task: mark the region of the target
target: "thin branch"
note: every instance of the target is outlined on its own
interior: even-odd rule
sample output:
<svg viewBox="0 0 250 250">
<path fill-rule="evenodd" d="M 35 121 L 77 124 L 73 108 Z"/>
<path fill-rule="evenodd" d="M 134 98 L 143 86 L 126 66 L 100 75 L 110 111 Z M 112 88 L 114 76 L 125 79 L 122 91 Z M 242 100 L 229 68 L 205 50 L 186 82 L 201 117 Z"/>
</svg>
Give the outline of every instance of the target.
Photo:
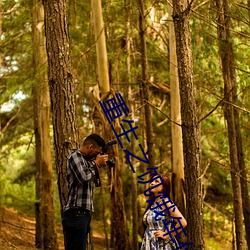
<svg viewBox="0 0 250 250">
<path fill-rule="evenodd" d="M 168 120 L 179 126 L 183 126 L 182 125 L 174 121 L 166 114 L 161 110 L 152 104 L 147 100 L 143 99 L 143 102 L 145 102 L 154 108 L 159 111 L 165 116 L 166 116 Z"/>
<path fill-rule="evenodd" d="M 250 10 L 250 8 L 247 6 L 237 3 L 235 4 L 238 6 L 244 8 L 247 10 Z"/>
<path fill-rule="evenodd" d="M 209 2 L 211 1 L 209 0 L 207 0 L 203 2 L 193 8 L 192 11 L 196 11 L 197 10 Z"/>
<path fill-rule="evenodd" d="M 239 68 L 234 66 L 233 66 L 235 69 L 243 72 L 250 75 L 250 72 Z"/>
<path fill-rule="evenodd" d="M 198 124 L 208 117 L 209 116 L 217 109 L 229 94 L 230 93 L 232 92 L 232 88 L 227 95 L 227 96 L 226 96 L 218 102 L 218 103 L 211 111 L 198 121 Z"/>
<path fill-rule="evenodd" d="M 2 15 L 5 16 L 9 15 L 13 12 L 17 10 L 20 6 L 20 4 L 15 4 L 11 9 L 6 11 L 7 12 L 2 12 Z"/>
<path fill-rule="evenodd" d="M 1 132 L 0 130 L 0 134 L 4 133 L 5 132 L 7 128 L 10 124 L 17 116 L 19 113 L 21 109 L 21 107 L 19 107 L 19 108 L 15 115 L 11 117 L 2 130 Z"/>
<path fill-rule="evenodd" d="M 199 175 L 201 176 L 197 178 L 197 182 L 199 179 L 202 179 L 206 173 L 208 168 L 211 164 L 211 160 L 209 157 L 208 162 L 205 168 L 205 169 L 201 175 Z"/>
<path fill-rule="evenodd" d="M 103 27 L 98 35 L 96 40 L 94 42 L 86 51 L 81 54 L 81 58 L 82 57 L 86 54 L 91 50 L 93 50 L 91 49 L 95 46 L 99 39 L 104 29 L 104 25 Z"/>
<path fill-rule="evenodd" d="M 195 14 L 199 20 L 200 19 L 216 28 L 217 30 L 218 24 L 220 27 L 220 23 L 219 25 L 216 21 L 213 22 L 209 20 L 203 15 L 202 15 L 196 11 L 192 10 L 190 11 L 194 12 L 194 16 Z M 250 38 L 250 35 L 242 33 L 243 32 L 236 31 L 232 29 L 227 29 L 229 30 L 233 33 L 240 35 L 245 38 Z"/>
</svg>

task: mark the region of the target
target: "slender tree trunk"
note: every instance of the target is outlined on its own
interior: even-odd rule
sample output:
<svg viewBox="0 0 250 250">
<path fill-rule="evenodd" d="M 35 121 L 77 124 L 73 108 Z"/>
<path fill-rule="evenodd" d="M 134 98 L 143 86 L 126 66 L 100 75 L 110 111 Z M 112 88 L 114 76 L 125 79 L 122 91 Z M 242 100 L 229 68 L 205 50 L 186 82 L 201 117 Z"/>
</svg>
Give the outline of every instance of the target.
<svg viewBox="0 0 250 250">
<path fill-rule="evenodd" d="M 125 3 L 126 17 L 126 67 L 127 77 L 127 81 L 129 85 L 128 90 L 128 98 L 130 105 L 131 116 L 131 120 L 134 120 L 134 100 L 132 91 L 131 86 L 131 63 L 130 59 L 131 55 L 130 51 L 131 51 L 130 37 L 131 29 L 130 25 L 131 19 L 131 0 L 125 0 L 124 3 Z M 131 194 L 132 202 L 132 244 L 133 250 L 138 250 L 138 215 L 137 194 L 137 175 L 131 171 L 132 175 L 132 196 Z M 135 143 L 134 137 L 132 138 L 131 139 L 131 151 L 134 152 L 135 148 L 134 142 Z M 136 171 L 136 167 L 134 163 L 134 158 L 130 160 L 132 160 L 132 164 L 134 167 L 135 173 Z"/>
<path fill-rule="evenodd" d="M 138 0 L 139 14 L 139 30 L 140 34 L 141 52 L 141 58 L 142 76 L 142 80 L 141 95 L 143 100 L 147 102 L 148 100 L 149 102 L 149 90 L 148 83 L 147 83 L 149 78 L 148 75 L 148 63 L 147 58 L 146 37 L 146 28 L 145 11 L 144 0 Z M 148 155 L 149 163 L 148 167 L 150 168 L 154 167 L 154 146 L 153 137 L 152 116 L 152 111 L 150 106 L 146 103 L 144 110 L 145 114 L 146 136 L 148 151 L 149 151 Z"/>
<path fill-rule="evenodd" d="M 248 191 L 248 187 L 247 174 L 244 157 L 243 148 L 242 138 L 240 128 L 240 122 L 238 110 L 234 108 L 235 119 L 236 133 L 237 149 L 239 165 L 240 174 L 241 178 L 240 177 L 241 185 L 242 205 L 243 209 L 244 221 L 246 237 L 248 249 L 250 249 L 250 203 Z"/>
<path fill-rule="evenodd" d="M 189 17 L 190 13 L 187 7 L 187 1 L 183 0 L 173 0 L 173 17 L 175 30 L 177 55 L 178 69 L 180 88 L 181 112 L 183 141 L 184 163 L 186 196 L 187 202 L 187 210 L 186 217 L 188 225 L 187 232 L 187 242 L 191 242 L 195 244 L 187 247 L 189 249 L 204 249 L 203 228 L 202 202 L 201 179 L 200 177 L 201 173 L 199 155 L 198 126 L 196 114 L 196 107 L 194 91 L 193 66 L 189 21 Z"/>
<path fill-rule="evenodd" d="M 75 103 L 75 95 L 70 56 L 68 28 L 67 7 L 66 0 L 56 0 L 52 1 L 48 0 L 44 0 L 45 25 L 46 45 L 48 60 L 48 77 L 51 101 L 52 118 L 54 134 L 55 160 L 58 177 L 58 185 L 61 208 L 62 209 L 65 204 L 67 198 L 66 171 L 66 166 L 67 156 L 72 148 L 77 148 L 78 146 L 77 139 L 78 141 L 78 134 L 76 126 Z"/>
<path fill-rule="evenodd" d="M 35 75 L 34 96 L 34 119 L 36 143 L 36 163 L 37 167 L 36 176 L 36 188 L 37 200 L 40 200 L 36 216 L 36 246 L 45 249 L 51 249 L 55 250 L 58 249 L 54 210 L 53 193 L 53 185 L 52 164 L 50 142 L 50 105 L 49 92 L 46 67 L 47 59 L 46 55 L 44 31 L 44 12 L 42 2 L 38 0 L 34 0 L 33 23 L 33 51 Z"/>
<path fill-rule="evenodd" d="M 176 125 L 181 123 L 181 119 L 180 96 L 179 83 L 177 61 L 175 35 L 173 21 L 168 22 L 169 26 L 169 42 L 170 64 L 170 93 L 171 115 L 171 120 L 177 123 L 171 123 L 172 150 L 172 167 L 173 171 L 172 178 L 172 182 L 173 198 L 175 203 L 185 218 L 185 204 L 184 179 L 184 165 L 183 152 L 182 135 L 182 131 L 181 126 Z M 172 16 L 173 8 L 168 3 L 169 16 Z"/>
<path fill-rule="evenodd" d="M 0 38 L 2 35 L 2 0 L 0 0 Z M 1 210 L 2 202 L 2 183 L 0 180 L 0 218 L 2 218 L 2 208 Z M 1 71 L 3 62 L 2 59 L 2 54 L 0 51 L 0 74 L 2 74 L 2 69 Z M 0 121 L 0 143 L 1 141 L 2 133 L 1 118 Z M 0 232 L 1 230 L 1 224 L 2 224 L 0 221 Z"/>
<path fill-rule="evenodd" d="M 2 37 L 2 0 L 0 0 L 0 37 Z M 0 69 L 2 66 L 3 61 L 2 58 L 2 54 L 0 51 Z"/>
<path fill-rule="evenodd" d="M 100 192 L 102 205 L 102 215 L 103 219 L 104 229 L 106 244 L 106 250 L 109 250 L 109 243 L 108 236 L 108 232 L 107 228 L 108 228 L 106 220 L 105 211 L 106 211 L 105 206 L 103 194 L 103 187 L 101 184 L 100 190 L 101 188 Z"/>
<path fill-rule="evenodd" d="M 241 147 L 239 147 L 241 143 L 241 139 L 240 135 L 239 126 L 238 112 L 237 112 L 232 104 L 236 104 L 237 98 L 236 73 L 234 66 L 234 57 L 232 41 L 230 31 L 230 21 L 229 4 L 227 0 L 216 0 L 217 7 L 218 11 L 218 27 L 219 49 L 222 65 L 222 69 L 224 81 L 224 93 L 226 102 L 225 105 L 225 117 L 227 122 L 228 132 L 229 147 L 230 151 L 231 173 L 232 184 L 233 188 L 234 206 L 235 220 L 236 238 L 237 250 L 245 249 L 245 245 L 243 223 L 243 213 L 241 191 L 241 182 L 240 175 L 242 174 L 240 170 L 239 160 L 239 156 L 243 157 Z M 249 204 L 246 210 L 246 215 L 249 208 Z M 243 158 L 241 158 L 241 164 L 245 164 L 242 162 Z M 249 220 L 249 218 L 245 218 L 245 220 Z M 242 165 L 243 170 L 245 165 Z M 247 224 L 246 231 L 248 228 Z M 244 192 L 246 190 L 243 188 Z"/>
<path fill-rule="evenodd" d="M 113 158 L 116 158 L 116 165 L 113 170 L 113 178 L 111 181 L 113 185 L 111 193 L 111 206 L 113 222 L 114 241 L 114 245 L 115 249 L 123 250 L 129 249 L 128 232 L 126 222 L 126 217 L 124 207 L 123 195 L 122 186 L 122 171 L 119 159 L 116 157 L 118 154 L 118 146 L 117 144 L 113 146 Z M 93 7 L 94 26 L 95 30 L 96 44 L 97 59 L 99 84 L 103 101 L 105 101 L 104 96 L 109 97 L 107 95 L 110 91 L 110 87 L 108 71 L 108 64 L 106 46 L 104 27 L 102 13 L 101 0 L 92 1 Z M 111 130 L 109 125 L 105 125 L 106 123 L 104 121 L 104 134 L 107 141 L 114 137 L 113 131 Z"/>
<path fill-rule="evenodd" d="M 94 21 L 94 25 L 96 44 L 97 64 L 98 77 L 98 81 L 100 86 L 101 94 L 108 93 L 110 90 L 109 84 L 108 63 L 106 45 L 105 33 L 103 19 L 102 15 L 102 11 L 101 0 L 92 0 L 92 2 L 93 8 L 92 6 Z"/>
</svg>

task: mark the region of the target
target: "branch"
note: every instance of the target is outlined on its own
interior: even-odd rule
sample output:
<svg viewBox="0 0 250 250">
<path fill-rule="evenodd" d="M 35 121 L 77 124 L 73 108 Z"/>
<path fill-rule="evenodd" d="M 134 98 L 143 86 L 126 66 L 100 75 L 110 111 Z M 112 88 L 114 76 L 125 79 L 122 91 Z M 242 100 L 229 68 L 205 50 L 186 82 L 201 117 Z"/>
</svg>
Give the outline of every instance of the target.
<svg viewBox="0 0 250 250">
<path fill-rule="evenodd" d="M 11 117 L 2 130 L 1 132 L 0 130 L 0 135 L 5 132 L 7 128 L 10 124 L 17 116 L 19 113 L 21 109 L 21 107 L 19 107 L 19 108 L 15 115 Z"/>
<path fill-rule="evenodd" d="M 218 104 L 206 115 L 198 121 L 198 124 L 201 122 L 213 113 L 220 105 L 224 100 L 226 97 L 224 97 L 224 98 L 220 100 Z M 233 90 L 231 88 L 231 91 L 229 93 Z"/>
<path fill-rule="evenodd" d="M 168 120 L 179 126 L 183 126 L 182 125 L 174 121 L 166 114 L 158 108 L 152 104 L 148 101 L 144 99 L 143 98 L 143 102 L 145 102 L 154 108 L 159 111 L 165 116 L 166 116 Z"/>
<path fill-rule="evenodd" d="M 195 11 L 203 6 L 209 2 L 211 1 L 209 0 L 207 0 L 199 4 L 192 9 L 192 11 Z"/>
<path fill-rule="evenodd" d="M 250 75 L 250 72 L 239 68 L 234 66 L 232 67 L 235 68 L 235 69 L 243 72 Z"/>
<path fill-rule="evenodd" d="M 13 12 L 17 10 L 20 6 L 20 4 L 18 4 L 14 5 L 10 10 L 6 10 L 8 11 L 2 13 L 3 16 L 5 16 L 9 15 Z"/>
<path fill-rule="evenodd" d="M 81 58 L 82 57 L 86 54 L 95 46 L 99 39 L 104 29 L 104 25 L 97 37 L 93 44 L 84 52 L 81 54 Z"/>
<path fill-rule="evenodd" d="M 238 6 L 244 8 L 248 10 L 250 10 L 250 8 L 247 6 L 237 3 L 235 4 Z"/>
<path fill-rule="evenodd" d="M 200 177 L 197 178 L 197 180 L 202 179 L 206 173 L 207 170 L 211 163 L 211 159 L 209 158 L 206 166 L 204 171 L 203 172 Z"/>
</svg>

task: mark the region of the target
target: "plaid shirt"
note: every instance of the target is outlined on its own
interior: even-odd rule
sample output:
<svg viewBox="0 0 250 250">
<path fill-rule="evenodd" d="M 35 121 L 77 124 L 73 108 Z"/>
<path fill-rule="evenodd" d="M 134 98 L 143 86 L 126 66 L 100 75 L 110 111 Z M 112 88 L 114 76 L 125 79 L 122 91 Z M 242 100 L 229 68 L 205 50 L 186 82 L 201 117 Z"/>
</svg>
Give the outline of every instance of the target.
<svg viewBox="0 0 250 250">
<path fill-rule="evenodd" d="M 66 168 L 67 173 L 68 195 L 68 199 L 66 204 L 64 208 L 64 212 L 70 208 L 75 207 L 83 208 L 94 212 L 93 201 L 93 187 L 94 183 L 95 173 L 94 169 L 90 165 L 90 163 L 85 160 L 84 155 L 81 151 L 77 150 L 72 150 L 70 155 L 68 156 L 67 163 L 67 170 Z"/>
</svg>

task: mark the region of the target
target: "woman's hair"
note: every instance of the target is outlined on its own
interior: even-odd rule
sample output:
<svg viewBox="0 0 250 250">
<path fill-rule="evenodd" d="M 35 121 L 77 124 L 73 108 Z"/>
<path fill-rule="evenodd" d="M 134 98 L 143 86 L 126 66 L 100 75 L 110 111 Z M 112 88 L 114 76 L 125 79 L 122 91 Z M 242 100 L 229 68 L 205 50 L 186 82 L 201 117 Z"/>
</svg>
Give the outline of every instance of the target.
<svg viewBox="0 0 250 250">
<path fill-rule="evenodd" d="M 162 196 L 170 197 L 171 187 L 171 182 L 169 177 L 163 174 L 158 174 L 158 176 L 160 176 L 162 180 L 163 190 L 161 191 L 167 191 L 166 193 L 162 193 Z M 143 215 L 143 218 L 145 214 L 151 204 L 148 202 L 147 201 L 147 206 L 145 211 Z M 149 200 L 154 198 L 154 194 L 152 192 L 148 199 Z M 144 233 L 146 229 L 146 225 L 143 223 L 144 232 L 143 231 L 143 235 Z M 155 177 L 157 176 L 153 176 L 152 179 Z"/>
<path fill-rule="evenodd" d="M 166 191 L 166 193 L 163 193 L 161 194 L 167 197 L 170 197 L 171 188 L 171 184 L 170 179 L 169 177 L 163 174 L 158 174 L 158 176 L 160 176 L 163 182 L 162 184 L 163 186 L 163 190 L 161 191 Z M 154 198 L 154 194 L 152 192 L 151 195 L 150 195 L 148 200 L 152 199 Z M 147 203 L 146 211 L 145 212 L 147 211 L 150 204 L 151 203 Z M 152 178 L 153 179 L 155 176 L 152 177 Z"/>
</svg>

